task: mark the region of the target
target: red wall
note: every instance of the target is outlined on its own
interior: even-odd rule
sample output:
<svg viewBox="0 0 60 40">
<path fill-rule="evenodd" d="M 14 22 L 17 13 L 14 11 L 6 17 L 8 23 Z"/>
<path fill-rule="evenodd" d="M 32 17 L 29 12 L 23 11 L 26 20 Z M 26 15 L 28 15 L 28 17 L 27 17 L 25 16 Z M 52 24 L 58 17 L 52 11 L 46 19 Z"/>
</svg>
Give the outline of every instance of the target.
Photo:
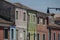
<svg viewBox="0 0 60 40">
<path fill-rule="evenodd" d="M 40 40 L 43 40 L 43 34 L 47 35 L 44 37 L 46 37 L 45 40 L 46 40 L 50 39 L 48 37 L 48 30 L 46 25 L 37 25 L 37 33 L 41 34 L 40 35 Z"/>
<path fill-rule="evenodd" d="M 0 27 L 0 40 L 4 40 L 3 29 L 3 27 Z"/>
<path fill-rule="evenodd" d="M 53 30 L 52 28 L 51 33 L 51 39 L 54 40 L 54 35 L 52 34 L 56 33 L 56 40 L 58 40 L 58 34 L 60 31 L 60 30 Z"/>
</svg>

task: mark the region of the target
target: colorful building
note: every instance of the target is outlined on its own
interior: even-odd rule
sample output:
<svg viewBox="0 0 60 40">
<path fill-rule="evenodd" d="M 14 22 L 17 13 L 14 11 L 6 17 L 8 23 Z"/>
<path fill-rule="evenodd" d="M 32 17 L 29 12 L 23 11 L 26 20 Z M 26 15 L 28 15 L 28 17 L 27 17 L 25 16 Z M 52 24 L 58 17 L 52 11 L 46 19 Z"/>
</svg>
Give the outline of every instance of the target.
<svg viewBox="0 0 60 40">
<path fill-rule="evenodd" d="M 36 17 L 37 11 L 33 10 L 28 10 L 28 28 L 29 40 L 36 40 L 35 37 L 36 39 L 35 33 L 36 35 L 36 30 L 37 22 L 35 21 L 37 21 Z"/>
<path fill-rule="evenodd" d="M 15 3 L 15 4 L 17 7 L 15 11 L 15 21 L 16 29 L 17 31 L 16 32 L 17 36 L 16 34 L 17 38 L 16 36 L 17 40 L 27 40 L 27 11 L 24 6 L 25 5 L 23 5 L 20 3 Z"/>
<path fill-rule="evenodd" d="M 56 15 L 54 16 L 55 15 L 50 15 L 52 16 L 48 19 L 52 18 L 51 19 L 47 27 L 49 30 L 49 40 L 60 40 L 60 24 L 59 23 L 60 17 Z"/>
<path fill-rule="evenodd" d="M 47 22 L 47 18 L 46 20 L 47 14 L 42 12 L 38 12 L 37 15 L 37 40 L 48 40 L 48 35 Z"/>
<path fill-rule="evenodd" d="M 11 30 L 10 28 L 16 27 L 14 26 L 15 24 L 14 24 L 14 21 L 15 21 L 15 15 L 14 14 L 15 13 L 15 7 L 17 7 L 11 3 L 9 3 L 10 2 L 4 1 L 4 0 L 0 0 L 1 3 L 0 3 L 0 18 L 3 18 L 0 21 L 2 21 L 2 22 L 0 22 L 0 26 L 2 27 L 0 28 L 1 30 L 0 31 L 1 31 L 1 34 L 0 34 L 1 36 L 0 36 L 1 37 L 0 40 L 12 40 L 11 37 L 12 37 L 12 35 L 14 33 L 15 34 L 15 31 L 14 31 L 15 29 L 13 29 L 13 32 L 9 30 Z M 13 35 L 13 40 L 17 40 L 15 39 L 15 35 Z M 13 33 L 11 34 L 11 33 Z M 2 29 L 1 28 L 2 28 Z"/>
<path fill-rule="evenodd" d="M 28 40 L 26 39 L 30 40 L 28 39 L 33 40 L 36 39 L 34 37 L 34 33 L 36 33 L 36 11 L 31 9 L 32 8 L 26 7 L 28 6 L 23 5 L 20 3 L 15 3 L 16 6 L 18 6 L 18 8 L 16 8 L 16 13 L 15 17 L 16 17 L 15 21 L 16 25 L 18 32 L 17 30 L 18 33 L 16 34 L 18 34 L 17 39 L 17 40 L 21 40 L 19 39 L 24 40 Z M 27 38 L 27 34 L 29 34 L 30 32 L 30 39 L 29 36 Z M 20 34 L 20 33 L 21 33 L 22 34 Z M 21 35 L 21 38 L 20 36 Z M 31 37 L 31 35 L 32 35 L 32 36 Z M 34 39 L 32 39 L 32 38 L 33 38 Z"/>
<path fill-rule="evenodd" d="M 12 23 L 12 22 L 7 21 L 1 18 L 0 19 L 0 40 L 9 40 L 10 39 L 9 35 L 10 36 L 9 32 L 9 28 Z"/>
<path fill-rule="evenodd" d="M 20 3 L 17 3 L 13 4 L 9 2 L 2 0 L 4 1 L 0 0 L 0 40 L 60 40 L 60 16 L 59 18 L 60 14 L 59 16 L 57 15 L 54 16 L 54 14 L 49 14 L 49 15 L 45 13 L 34 10 Z M 56 18 L 56 16 L 57 16 L 57 17 Z M 47 17 L 48 17 L 48 18 L 47 19 Z"/>
</svg>

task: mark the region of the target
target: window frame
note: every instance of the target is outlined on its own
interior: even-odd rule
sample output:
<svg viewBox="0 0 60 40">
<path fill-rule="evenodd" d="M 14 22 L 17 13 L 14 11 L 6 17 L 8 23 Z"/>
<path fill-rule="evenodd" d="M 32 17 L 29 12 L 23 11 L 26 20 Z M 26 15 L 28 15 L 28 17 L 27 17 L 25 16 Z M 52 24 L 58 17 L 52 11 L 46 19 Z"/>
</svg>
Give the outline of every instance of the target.
<svg viewBox="0 0 60 40">
<path fill-rule="evenodd" d="M 35 20 L 35 15 L 33 15 L 33 22 L 35 22 L 36 18 Z"/>
<path fill-rule="evenodd" d="M 37 24 L 39 24 L 39 20 L 40 21 L 38 16 L 37 19 Z"/>
<path fill-rule="evenodd" d="M 45 25 L 45 18 L 43 18 L 43 25 Z"/>
<path fill-rule="evenodd" d="M 16 11 L 16 19 L 18 19 L 18 11 Z"/>
<path fill-rule="evenodd" d="M 23 20 L 26 21 L 26 13 L 24 11 L 23 16 Z"/>
<path fill-rule="evenodd" d="M 53 33 L 54 37 L 54 40 L 56 40 L 56 32 Z"/>
<path fill-rule="evenodd" d="M 43 40 L 46 40 L 46 36 L 47 35 L 43 34 Z"/>
<path fill-rule="evenodd" d="M 8 28 L 4 28 L 4 39 L 8 39 Z M 7 34 L 5 35 L 6 30 L 7 30 Z"/>
<path fill-rule="evenodd" d="M 40 34 L 38 32 L 37 36 L 37 40 L 40 40 Z"/>
</svg>

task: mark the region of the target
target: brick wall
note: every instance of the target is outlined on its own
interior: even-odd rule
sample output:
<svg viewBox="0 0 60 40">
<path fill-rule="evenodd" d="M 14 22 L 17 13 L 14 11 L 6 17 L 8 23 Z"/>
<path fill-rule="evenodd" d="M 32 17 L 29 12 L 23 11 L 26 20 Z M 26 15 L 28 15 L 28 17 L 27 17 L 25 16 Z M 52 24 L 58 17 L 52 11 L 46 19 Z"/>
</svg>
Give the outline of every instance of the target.
<svg viewBox="0 0 60 40">
<path fill-rule="evenodd" d="M 38 39 L 43 40 L 43 34 L 45 34 L 45 40 L 48 40 L 49 39 L 48 35 L 49 37 L 47 26 L 43 25 L 38 25 L 37 27 L 37 31 L 40 35 L 40 38 Z"/>
<path fill-rule="evenodd" d="M 0 27 L 0 40 L 4 40 L 3 33 L 3 27 Z"/>
<path fill-rule="evenodd" d="M 60 30 L 51 30 L 51 39 L 54 40 L 54 33 L 56 33 L 56 40 L 58 40 L 58 35 L 60 32 Z"/>
</svg>

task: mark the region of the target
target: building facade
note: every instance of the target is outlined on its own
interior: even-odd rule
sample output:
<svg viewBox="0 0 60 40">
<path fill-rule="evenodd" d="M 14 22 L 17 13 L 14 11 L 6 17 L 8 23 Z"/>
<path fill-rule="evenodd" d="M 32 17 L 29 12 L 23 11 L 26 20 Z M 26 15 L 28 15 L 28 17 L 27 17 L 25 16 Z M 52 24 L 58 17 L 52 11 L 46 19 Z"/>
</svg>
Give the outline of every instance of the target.
<svg viewBox="0 0 60 40">
<path fill-rule="evenodd" d="M 56 16 L 55 14 L 55 16 L 51 14 L 51 17 L 48 19 L 51 19 L 47 27 L 49 30 L 49 40 L 60 40 L 60 27 L 59 20 L 59 16 Z"/>
<path fill-rule="evenodd" d="M 12 40 L 11 38 L 12 36 L 10 32 L 12 32 L 12 33 L 14 32 L 10 31 L 10 27 L 14 27 L 12 26 L 15 20 L 15 14 L 14 16 L 15 10 L 15 5 L 13 5 L 13 4 L 8 2 L 4 0 L 0 0 L 0 18 L 2 18 L 0 21 L 3 21 L 1 22 L 0 23 L 0 25 L 2 29 L 0 30 L 1 32 L 0 36 L 1 34 L 0 38 L 1 36 L 0 40 Z M 13 39 L 16 40 L 15 37 Z M 11 24 L 8 23 L 12 22 L 11 23 Z M 13 34 L 13 36 L 14 36 L 14 35 Z"/>
<path fill-rule="evenodd" d="M 46 20 L 47 14 L 42 12 L 38 12 L 37 15 L 37 40 L 48 40 L 49 39 L 48 36 L 49 36 L 47 26 L 47 18 Z"/>
<path fill-rule="evenodd" d="M 25 7 L 21 6 L 23 7 L 21 8 L 20 9 L 21 4 L 19 3 L 15 3 L 16 6 L 18 6 L 15 11 L 15 23 L 17 31 L 16 32 L 17 36 L 16 34 L 17 38 L 17 40 L 27 40 L 27 10 L 23 9 L 21 9 Z"/>
<path fill-rule="evenodd" d="M 37 22 L 36 16 L 37 12 L 33 10 L 31 11 L 32 10 L 28 10 L 28 28 L 29 40 L 36 40 L 36 35 L 35 37 L 36 33 L 36 29 L 37 23 L 36 20 Z"/>
<path fill-rule="evenodd" d="M 10 32 L 9 28 L 11 24 L 12 26 L 12 22 L 7 21 L 1 18 L 0 19 L 0 33 L 1 37 L 0 35 L 0 40 L 10 40 L 10 33 L 8 32 Z"/>
</svg>

